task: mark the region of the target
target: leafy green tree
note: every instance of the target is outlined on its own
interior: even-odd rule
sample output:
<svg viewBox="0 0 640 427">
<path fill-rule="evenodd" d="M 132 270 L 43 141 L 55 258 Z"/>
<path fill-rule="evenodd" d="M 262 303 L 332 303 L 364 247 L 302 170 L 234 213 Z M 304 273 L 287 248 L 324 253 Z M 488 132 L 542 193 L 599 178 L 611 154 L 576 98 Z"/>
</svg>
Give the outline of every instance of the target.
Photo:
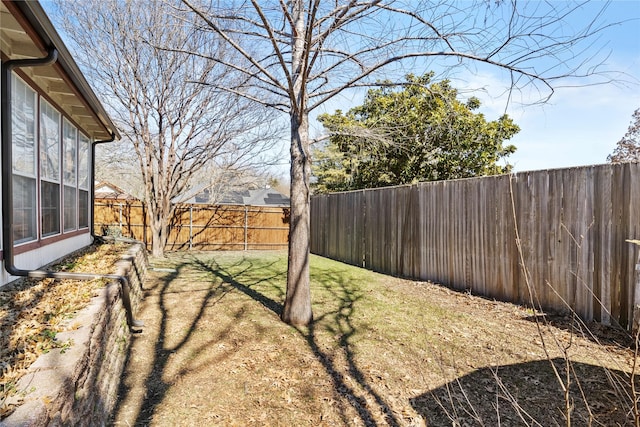
<svg viewBox="0 0 640 427">
<path fill-rule="evenodd" d="M 369 90 L 363 105 L 353 108 L 346 113 L 325 114 L 318 117 L 330 134 L 330 141 L 314 151 L 314 173 L 317 179 L 316 188 L 318 192 L 339 191 L 429 181 L 499 174 L 510 171 L 510 165 L 502 166 L 498 163 L 516 150 L 515 146 L 503 144 L 520 130 L 506 114 L 494 121 L 487 121 L 483 114 L 477 112 L 481 102 L 475 97 L 463 102 L 457 99 L 458 92 L 447 80 L 432 83 L 433 72 L 422 76 L 408 75 L 404 86 L 400 90 L 384 81 L 379 88 Z"/>
</svg>

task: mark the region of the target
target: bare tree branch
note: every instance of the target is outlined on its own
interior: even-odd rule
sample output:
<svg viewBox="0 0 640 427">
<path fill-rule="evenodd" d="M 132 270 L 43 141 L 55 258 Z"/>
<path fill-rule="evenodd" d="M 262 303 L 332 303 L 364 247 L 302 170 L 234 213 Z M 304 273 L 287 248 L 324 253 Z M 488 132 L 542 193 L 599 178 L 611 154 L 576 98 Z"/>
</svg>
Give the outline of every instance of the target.
<svg viewBox="0 0 640 427">
<path fill-rule="evenodd" d="M 509 95 L 527 85 L 538 89 L 543 103 L 552 95 L 557 84 L 569 78 L 599 76 L 601 61 L 596 44 L 599 35 L 609 26 L 598 12 L 582 27 L 566 24 L 578 13 L 582 14 L 587 2 L 533 2 L 476 0 L 459 2 L 394 0 L 350 0 L 345 2 L 313 0 L 228 0 L 221 11 L 200 0 L 182 0 L 185 10 L 184 20 L 196 17 L 196 25 L 215 34 L 240 57 L 228 61 L 222 52 L 194 50 L 193 54 L 240 71 L 247 80 L 240 86 L 230 86 L 223 82 L 209 80 L 208 84 L 261 104 L 288 111 L 291 124 L 291 220 L 287 295 L 282 316 L 285 321 L 294 324 L 308 324 L 312 318 L 308 289 L 309 187 L 310 162 L 309 151 L 309 112 L 348 89 L 374 85 L 383 77 L 392 83 L 403 80 L 407 68 L 421 75 L 429 71 L 429 66 L 443 73 L 452 68 L 477 64 L 491 67 L 510 76 Z M 604 2 L 599 10 L 604 11 L 608 5 Z M 275 103 L 272 96 L 281 96 Z"/>
<path fill-rule="evenodd" d="M 264 68 L 260 62 L 254 59 L 255 58 L 238 43 L 230 37 L 230 33 L 224 30 L 216 24 L 213 20 L 208 18 L 202 11 L 194 7 L 188 0 L 183 0 L 183 3 L 193 12 L 203 19 L 210 29 L 227 42 L 234 49 L 250 62 L 261 73 L 256 73 L 256 75 L 261 74 L 269 78 L 274 85 L 286 91 L 287 88 L 281 84 L 279 80 L 269 72 L 267 68 Z M 246 35 L 246 32 L 239 32 L 239 34 Z M 266 40 L 271 40 L 267 37 L 265 37 Z"/>
<path fill-rule="evenodd" d="M 232 90 L 220 91 L 209 85 L 188 83 L 188 81 L 215 82 L 227 88 L 242 88 L 248 78 L 229 65 L 190 53 L 201 51 L 212 51 L 223 54 L 227 42 L 210 32 L 205 32 L 177 17 L 166 2 L 154 2 L 152 7 L 141 8 L 134 1 L 96 0 L 78 7 L 72 2 L 59 2 L 64 28 L 72 40 L 79 59 L 87 69 L 99 91 L 103 94 L 117 124 L 136 157 L 145 200 L 151 215 L 152 249 L 154 256 L 162 255 L 168 234 L 168 225 L 175 209 L 172 200 L 193 185 L 194 179 L 205 166 L 215 163 L 224 168 L 253 166 L 260 159 L 264 159 L 275 142 L 276 131 L 271 125 L 273 114 Z M 115 160 L 112 174 L 119 175 L 117 168 L 125 163 Z M 159 46 L 171 46 L 172 50 L 160 49 Z"/>
</svg>

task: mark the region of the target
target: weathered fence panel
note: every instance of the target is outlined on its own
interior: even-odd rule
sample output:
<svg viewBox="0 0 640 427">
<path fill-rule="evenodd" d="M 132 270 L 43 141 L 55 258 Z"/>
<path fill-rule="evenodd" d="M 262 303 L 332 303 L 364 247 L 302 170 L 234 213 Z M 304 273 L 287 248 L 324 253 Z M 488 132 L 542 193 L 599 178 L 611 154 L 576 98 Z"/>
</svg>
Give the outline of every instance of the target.
<svg viewBox="0 0 640 427">
<path fill-rule="evenodd" d="M 436 282 L 502 300 L 539 305 L 547 309 L 563 312 L 573 309 L 584 319 L 629 327 L 632 318 L 634 294 L 634 272 L 638 248 L 625 240 L 640 238 L 640 228 L 635 214 L 640 211 L 640 164 L 605 165 L 530 172 L 490 177 L 428 183 L 314 196 L 311 203 L 312 221 L 312 252 L 321 255 L 389 274 Z"/>
<path fill-rule="evenodd" d="M 289 216 L 289 208 L 233 205 L 199 205 L 186 204 L 177 206 L 175 213 L 170 222 L 170 231 L 166 250 L 245 250 L 268 249 L 286 249 L 288 244 Z M 97 199 L 94 205 L 94 223 L 97 234 L 116 234 L 142 241 L 150 248 L 151 234 L 146 209 L 140 201 L 105 199 Z"/>
</svg>

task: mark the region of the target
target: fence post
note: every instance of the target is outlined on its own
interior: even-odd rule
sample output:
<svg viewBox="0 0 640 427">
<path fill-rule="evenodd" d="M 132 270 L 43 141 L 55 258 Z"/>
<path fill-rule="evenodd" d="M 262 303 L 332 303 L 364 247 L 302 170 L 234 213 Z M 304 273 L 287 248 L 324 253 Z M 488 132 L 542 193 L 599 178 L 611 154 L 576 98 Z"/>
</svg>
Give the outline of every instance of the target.
<svg viewBox="0 0 640 427">
<path fill-rule="evenodd" d="M 191 251 L 192 247 L 193 229 L 193 214 L 192 216 L 193 210 L 193 205 L 190 205 L 189 211 L 190 213 L 189 235 L 189 248 Z"/>
<path fill-rule="evenodd" d="M 122 203 L 119 203 L 119 222 L 120 236 L 124 235 L 123 234 L 122 225 L 123 227 L 122 215 L 123 211 L 123 207 Z"/>
<path fill-rule="evenodd" d="M 632 317 L 631 321 L 632 329 L 631 327 L 634 337 L 640 328 L 640 251 L 636 262 L 634 270 L 634 276 L 633 297 Z M 640 248 L 640 240 L 625 240 L 629 243 L 636 245 L 636 247 Z"/>
<path fill-rule="evenodd" d="M 244 210 L 244 250 L 247 251 L 248 247 L 248 206 L 245 205 Z"/>
</svg>

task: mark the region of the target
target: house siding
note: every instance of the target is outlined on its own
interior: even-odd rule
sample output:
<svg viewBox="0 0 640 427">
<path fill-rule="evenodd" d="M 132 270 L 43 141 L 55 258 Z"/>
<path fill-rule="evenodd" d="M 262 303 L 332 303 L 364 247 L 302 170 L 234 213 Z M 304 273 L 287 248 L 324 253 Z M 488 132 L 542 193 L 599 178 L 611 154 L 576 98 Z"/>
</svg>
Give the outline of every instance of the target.
<svg viewBox="0 0 640 427">
<path fill-rule="evenodd" d="M 38 171 L 42 155 L 41 148 L 40 127 L 41 111 L 37 108 L 33 113 L 35 135 L 33 135 L 35 145 L 34 149 L 35 160 L 33 177 L 29 179 L 35 180 L 35 225 L 34 236 L 26 241 L 14 243 L 14 263 L 17 268 L 25 270 L 31 270 L 38 269 L 66 255 L 92 243 L 92 239 L 88 228 L 78 224 L 77 218 L 80 214 L 80 199 L 75 197 L 74 204 L 76 219 L 72 227 L 66 229 L 63 234 L 63 218 L 62 214 L 63 204 L 61 172 L 64 166 L 62 156 L 61 147 L 63 147 L 62 134 L 62 125 L 63 121 L 77 129 L 64 114 L 61 114 L 62 108 L 57 105 L 51 105 L 55 112 L 61 116 L 57 121 L 57 173 L 58 204 L 56 212 L 57 220 L 55 227 L 55 232 L 47 234 L 47 230 L 43 228 L 42 213 L 44 196 L 41 188 L 41 183 L 47 183 L 43 180 L 42 171 Z M 39 104 L 38 99 L 45 99 L 45 94 L 32 85 L 28 79 L 13 80 L 34 91 L 36 95 L 36 105 Z M 0 277 L 0 287 L 16 279 L 17 277 L 9 275 L 3 267 Z M 74 192 L 83 192 L 89 197 L 87 191 L 79 181 L 74 181 Z M 91 143 L 81 132 L 77 132 L 77 138 L 83 137 L 78 143 L 90 144 Z M 80 159 L 87 168 L 91 168 L 91 159 Z M 83 149 L 82 154 L 88 156 L 88 151 Z M 52 221 L 56 222 L 55 216 Z"/>
<path fill-rule="evenodd" d="M 90 245 L 92 242 L 91 234 L 87 233 L 62 240 L 25 252 L 15 255 L 14 259 L 16 267 L 27 270 L 39 269 L 43 266 L 53 263 L 66 255 Z M 8 283 L 18 278 L 7 273 L 3 268 L 0 273 L 0 286 Z"/>
<path fill-rule="evenodd" d="M 0 130 L 5 154 L 12 159 L 3 158 L 3 175 L 6 179 L 3 183 L 3 191 L 13 193 L 13 204 L 2 208 L 6 214 L 1 219 L 6 232 L 0 231 L 2 242 L 0 250 L 5 266 L 0 272 L 0 287 L 16 278 L 6 272 L 9 261 L 19 270 L 38 269 L 92 243 L 90 220 L 92 216 L 91 185 L 93 181 L 91 159 L 91 144 L 95 141 L 106 142 L 121 138 L 118 131 L 72 57 L 41 5 L 37 2 L 1 1 L 0 9 L 4 24 L 0 28 L 0 53 L 3 75 Z M 32 62 L 7 62 L 24 59 L 41 60 L 36 63 Z"/>
</svg>

